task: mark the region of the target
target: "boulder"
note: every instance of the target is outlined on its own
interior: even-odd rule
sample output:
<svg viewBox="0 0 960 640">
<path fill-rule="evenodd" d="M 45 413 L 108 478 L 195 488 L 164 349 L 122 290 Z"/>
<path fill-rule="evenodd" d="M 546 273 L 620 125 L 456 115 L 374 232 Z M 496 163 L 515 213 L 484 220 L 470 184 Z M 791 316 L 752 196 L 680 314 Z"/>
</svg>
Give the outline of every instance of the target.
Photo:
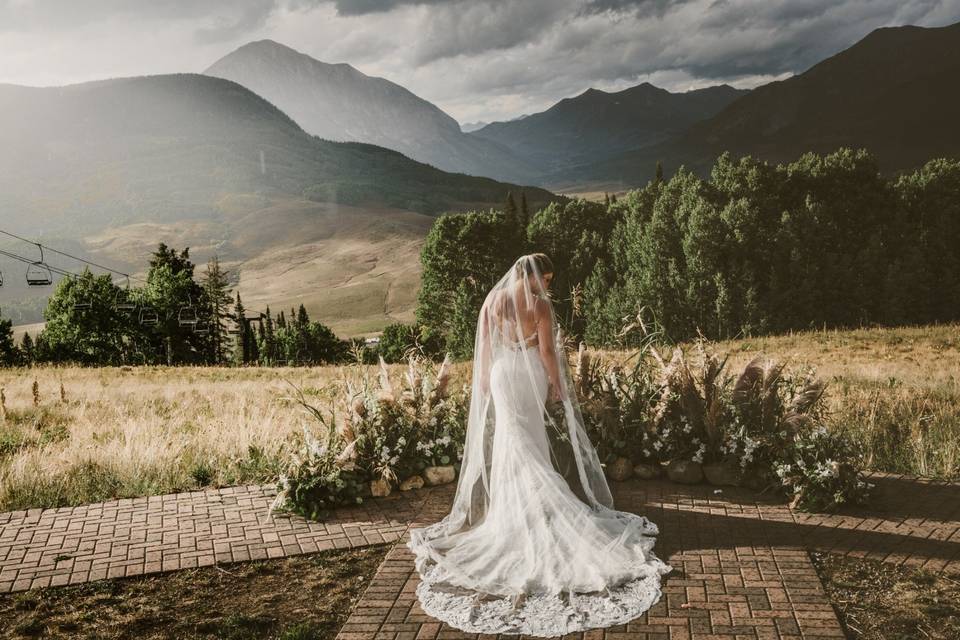
<svg viewBox="0 0 960 640">
<path fill-rule="evenodd" d="M 419 475 L 414 475 L 405 479 L 399 486 L 399 491 L 408 491 L 412 489 L 418 489 L 423 487 L 425 482 L 423 477 Z"/>
<path fill-rule="evenodd" d="M 455 469 L 451 464 L 444 466 L 436 466 L 426 467 L 423 472 L 424 479 L 426 485 L 431 486 L 446 484 L 454 481 L 455 477 Z"/>
<path fill-rule="evenodd" d="M 388 496 L 391 492 L 391 484 L 386 480 L 381 478 L 370 481 L 370 489 L 372 497 L 383 497 Z"/>
<path fill-rule="evenodd" d="M 634 475 L 642 479 L 653 479 L 658 478 L 661 474 L 661 469 L 660 465 L 656 464 L 639 463 L 633 467 Z"/>
<path fill-rule="evenodd" d="M 622 457 L 617 457 L 613 462 L 608 465 L 607 472 L 609 478 L 615 481 L 623 481 L 632 477 L 633 473 L 633 467 L 629 459 Z"/>
<path fill-rule="evenodd" d="M 703 466 L 703 472 L 708 483 L 718 486 L 740 486 L 740 472 L 738 467 L 732 464 L 722 463 L 711 463 Z"/>
<path fill-rule="evenodd" d="M 666 472 L 671 481 L 684 484 L 695 484 L 703 481 L 703 473 L 702 466 L 695 462 L 688 460 L 675 460 L 667 466 Z"/>
</svg>

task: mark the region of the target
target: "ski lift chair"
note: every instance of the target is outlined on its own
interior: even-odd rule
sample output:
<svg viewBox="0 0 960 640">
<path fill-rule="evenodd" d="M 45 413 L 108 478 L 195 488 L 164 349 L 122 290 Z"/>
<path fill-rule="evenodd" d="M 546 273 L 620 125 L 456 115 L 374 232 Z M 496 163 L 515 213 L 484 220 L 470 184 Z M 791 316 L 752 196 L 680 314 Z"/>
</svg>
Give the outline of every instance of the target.
<svg viewBox="0 0 960 640">
<path fill-rule="evenodd" d="M 129 290 L 129 277 L 127 277 L 127 282 L 126 289 L 119 289 L 115 297 L 113 308 L 115 309 L 113 310 L 130 315 L 136 308 L 136 304 L 130 299 Z"/>
<path fill-rule="evenodd" d="M 193 328 L 198 324 L 199 320 L 196 310 L 192 304 L 192 300 L 188 298 L 188 304 L 180 308 L 178 312 L 178 323 L 180 327 Z"/>
<path fill-rule="evenodd" d="M 159 316 L 157 312 L 153 307 L 147 306 L 143 306 L 140 311 L 139 318 L 140 324 L 144 326 L 156 326 L 159 322 Z"/>
<path fill-rule="evenodd" d="M 48 265 L 44 262 L 43 249 L 42 245 L 37 244 L 40 254 L 40 260 L 29 264 L 26 273 L 26 281 L 29 286 L 47 286 L 53 284 L 52 272 Z"/>
</svg>

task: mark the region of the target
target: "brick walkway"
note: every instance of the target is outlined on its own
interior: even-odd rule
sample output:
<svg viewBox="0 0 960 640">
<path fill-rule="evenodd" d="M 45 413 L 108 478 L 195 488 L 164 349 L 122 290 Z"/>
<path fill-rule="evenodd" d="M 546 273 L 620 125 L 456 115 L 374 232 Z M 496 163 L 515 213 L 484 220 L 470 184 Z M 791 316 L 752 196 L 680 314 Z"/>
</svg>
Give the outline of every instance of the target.
<svg viewBox="0 0 960 640">
<path fill-rule="evenodd" d="M 333 519 L 320 523 L 280 514 L 266 518 L 268 508 L 276 493 L 274 487 L 250 485 L 151 497 L 117 500 L 77 507 L 0 513 L 0 593 L 15 591 L 239 561 L 310 553 L 332 548 L 356 547 L 398 540 L 429 495 L 425 492 L 411 492 L 368 501 L 365 505 L 338 511 Z"/>
<path fill-rule="evenodd" d="M 626 625 L 577 635 L 594 639 L 794 639 L 843 636 L 806 551 L 816 549 L 923 567 L 936 571 L 960 572 L 960 485 L 889 475 L 875 475 L 876 495 L 870 509 L 850 509 L 833 516 L 792 512 L 783 502 L 742 489 L 676 485 L 663 481 L 631 481 L 614 484 L 616 507 L 645 514 L 660 525 L 657 553 L 676 568 L 664 581 L 664 599 L 642 617 Z M 0 593 L 252 559 L 275 557 L 402 540 L 407 527 L 434 521 L 447 513 L 454 485 L 375 498 L 362 506 L 341 509 L 323 524 L 292 516 L 264 517 L 275 494 L 272 486 L 246 486 L 145 498 L 119 500 L 73 508 L 0 513 Z M 403 544 L 395 544 L 339 635 L 341 640 L 451 638 L 466 635 L 426 617 L 413 595 L 417 580 L 410 553 Z"/>
<path fill-rule="evenodd" d="M 569 636 L 591 640 L 635 638 L 641 640 L 793 640 L 843 637 L 843 632 L 808 555 L 809 548 L 941 570 L 960 571 L 960 485 L 919 480 L 889 475 L 875 475 L 876 495 L 871 509 L 847 509 L 843 515 L 816 515 L 790 511 L 782 501 L 764 498 L 748 490 L 727 488 L 717 495 L 710 486 L 681 486 L 662 481 L 632 481 L 613 485 L 617 507 L 645 514 L 659 524 L 657 553 L 676 569 L 664 579 L 662 600 L 641 617 L 624 625 Z M 429 618 L 419 606 L 414 592 L 418 581 L 410 551 L 402 544 L 395 544 L 338 636 L 338 640 L 407 640 L 477 638 Z M 424 508 L 417 526 L 437 520 L 446 512 L 453 487 L 437 488 Z"/>
</svg>

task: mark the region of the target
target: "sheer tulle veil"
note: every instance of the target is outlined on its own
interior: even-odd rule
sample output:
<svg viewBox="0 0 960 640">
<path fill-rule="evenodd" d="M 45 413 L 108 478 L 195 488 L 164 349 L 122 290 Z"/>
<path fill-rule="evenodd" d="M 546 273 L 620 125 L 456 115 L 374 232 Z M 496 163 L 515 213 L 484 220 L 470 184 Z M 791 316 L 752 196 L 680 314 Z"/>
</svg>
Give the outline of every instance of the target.
<svg viewBox="0 0 960 640">
<path fill-rule="evenodd" d="M 519 258 L 492 288 L 486 297 L 479 314 L 475 342 L 471 398 L 464 450 L 456 492 L 451 510 L 441 524 L 446 533 L 461 531 L 483 521 L 490 501 L 490 474 L 496 419 L 490 391 L 491 370 L 499 353 L 506 349 L 519 349 L 522 365 L 528 375 L 518 377 L 525 387 L 516 393 L 528 394 L 545 407 L 544 418 L 549 437 L 551 461 L 581 499 L 594 509 L 600 510 L 613 508 L 611 493 L 598 456 L 587 436 L 552 302 L 544 287 L 545 263 L 538 255 L 527 255 Z M 522 334 L 524 324 L 519 316 L 539 305 L 548 312 L 549 326 L 541 330 L 535 346 L 528 346 L 531 336 Z M 538 382 L 538 370 L 545 361 L 555 363 L 560 387 L 552 401 Z"/>
</svg>

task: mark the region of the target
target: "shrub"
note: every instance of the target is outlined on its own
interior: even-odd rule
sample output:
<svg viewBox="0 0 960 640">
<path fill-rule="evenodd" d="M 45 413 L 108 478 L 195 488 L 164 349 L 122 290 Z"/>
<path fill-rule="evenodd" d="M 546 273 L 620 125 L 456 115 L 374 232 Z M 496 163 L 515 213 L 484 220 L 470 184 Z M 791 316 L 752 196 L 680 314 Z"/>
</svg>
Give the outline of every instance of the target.
<svg viewBox="0 0 960 640">
<path fill-rule="evenodd" d="M 800 432 L 794 440 L 788 454 L 775 464 L 775 471 L 783 483 L 793 494 L 792 506 L 811 511 L 834 511 L 845 503 L 858 504 L 865 502 L 874 485 L 863 480 L 860 476 L 863 454 L 862 448 L 843 430 L 833 430 L 819 426 Z"/>
</svg>

